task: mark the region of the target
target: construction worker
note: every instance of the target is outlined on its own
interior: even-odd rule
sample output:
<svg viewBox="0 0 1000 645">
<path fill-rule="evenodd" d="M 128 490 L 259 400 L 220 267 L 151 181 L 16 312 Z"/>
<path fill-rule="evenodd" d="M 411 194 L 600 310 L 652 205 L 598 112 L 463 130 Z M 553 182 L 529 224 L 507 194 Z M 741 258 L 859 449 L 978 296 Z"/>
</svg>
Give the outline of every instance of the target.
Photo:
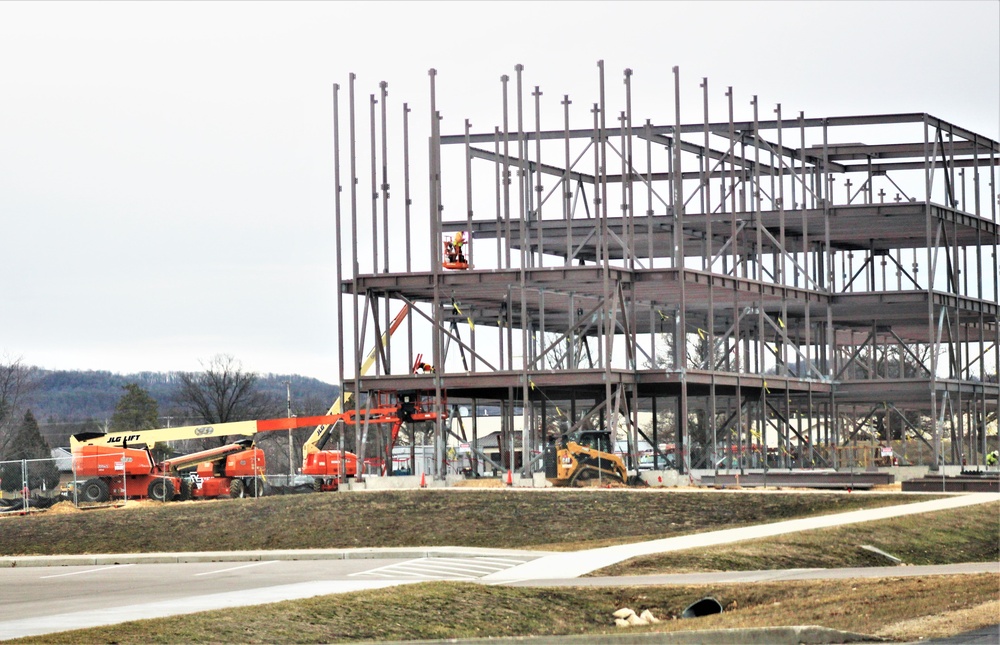
<svg viewBox="0 0 1000 645">
<path fill-rule="evenodd" d="M 994 450 L 986 456 L 986 466 L 996 466 L 1000 460 L 1000 451 Z"/>
<path fill-rule="evenodd" d="M 455 251 L 457 258 L 457 262 L 461 263 L 465 263 L 466 259 L 462 251 L 462 248 L 464 244 L 464 238 L 462 232 L 460 231 L 455 233 L 452 239 L 452 245 Z"/>
<path fill-rule="evenodd" d="M 421 362 L 416 365 L 414 369 L 414 373 L 419 374 L 427 374 L 434 373 L 434 369 L 432 365 L 427 363 Z"/>
</svg>

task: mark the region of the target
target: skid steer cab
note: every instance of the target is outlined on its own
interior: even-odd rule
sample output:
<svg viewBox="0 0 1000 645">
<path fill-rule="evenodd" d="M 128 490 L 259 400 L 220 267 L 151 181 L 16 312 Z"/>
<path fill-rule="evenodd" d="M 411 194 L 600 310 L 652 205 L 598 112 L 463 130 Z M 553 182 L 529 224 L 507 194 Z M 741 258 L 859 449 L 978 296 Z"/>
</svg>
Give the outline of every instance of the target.
<svg viewBox="0 0 1000 645">
<path fill-rule="evenodd" d="M 468 270 L 469 264 L 466 253 L 465 247 L 469 239 L 468 233 L 459 231 L 450 236 L 445 236 L 443 243 L 443 259 L 442 266 L 447 269 L 458 270 Z"/>
</svg>

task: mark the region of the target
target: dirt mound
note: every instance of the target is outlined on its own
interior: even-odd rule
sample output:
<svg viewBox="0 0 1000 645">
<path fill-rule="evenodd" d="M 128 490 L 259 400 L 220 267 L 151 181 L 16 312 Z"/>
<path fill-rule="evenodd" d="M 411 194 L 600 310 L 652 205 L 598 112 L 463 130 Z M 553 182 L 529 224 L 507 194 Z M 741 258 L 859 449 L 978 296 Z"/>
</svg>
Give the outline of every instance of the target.
<svg viewBox="0 0 1000 645">
<path fill-rule="evenodd" d="M 620 481 L 608 478 L 599 479 L 595 478 L 593 479 L 579 480 L 570 488 L 585 489 L 630 489 L 634 487 Z"/>
<path fill-rule="evenodd" d="M 501 479 L 488 478 L 490 479 L 470 479 L 458 481 L 453 484 L 454 487 L 485 488 L 503 488 L 505 485 Z"/>
<path fill-rule="evenodd" d="M 78 513 L 82 511 L 74 505 L 72 501 L 67 500 L 58 503 L 50 507 L 46 512 L 50 514 L 63 514 Z"/>
<path fill-rule="evenodd" d="M 126 500 L 123 504 L 119 501 L 116 505 L 120 508 L 128 509 L 149 507 L 154 506 L 161 506 L 165 504 L 165 502 L 145 498 L 147 499 L 131 500 Z"/>
</svg>

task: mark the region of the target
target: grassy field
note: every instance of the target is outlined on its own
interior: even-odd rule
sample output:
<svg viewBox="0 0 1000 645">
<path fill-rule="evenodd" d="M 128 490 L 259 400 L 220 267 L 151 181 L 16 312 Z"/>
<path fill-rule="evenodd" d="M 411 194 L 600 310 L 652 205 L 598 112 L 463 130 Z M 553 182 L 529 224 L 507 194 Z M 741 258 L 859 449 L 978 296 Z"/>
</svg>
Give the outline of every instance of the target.
<svg viewBox="0 0 1000 645">
<path fill-rule="evenodd" d="M 0 555 L 27 555 L 368 547 L 461 546 L 569 550 L 667 537 L 681 534 L 932 499 L 928 496 L 893 493 L 844 493 L 598 489 L 560 490 L 449 489 L 437 490 L 328 493 L 233 500 L 129 503 L 123 507 L 80 511 L 65 503 L 37 515 L 0 517 Z"/>
<path fill-rule="evenodd" d="M 762 540 L 641 557 L 593 572 L 590 576 L 648 575 L 652 574 L 708 571 L 885 566 L 893 564 L 890 559 L 859 547 L 863 545 L 873 546 L 900 559 L 908 565 L 946 564 L 964 562 L 987 562 L 1000 560 L 1000 502 L 970 507 L 792 534 Z"/>
<path fill-rule="evenodd" d="M 242 607 L 172 618 L 164 618 L 16 640 L 10 643 L 114 643 L 123 645 L 162 643 L 309 643 L 572 634 L 598 634 L 625 631 L 614 627 L 612 612 L 626 606 L 638 612 L 648 609 L 663 622 L 647 627 L 632 627 L 630 631 L 665 631 L 794 625 L 816 625 L 907 641 L 950 634 L 995 623 L 1000 612 L 1000 575 L 987 574 L 971 576 L 822 581 L 680 587 L 574 588 L 536 588 L 489 586 L 467 583 L 437 582 L 251 607 Z M 715 597 L 726 610 L 721 614 L 695 619 L 676 619 L 688 604 L 706 596 Z"/>
</svg>

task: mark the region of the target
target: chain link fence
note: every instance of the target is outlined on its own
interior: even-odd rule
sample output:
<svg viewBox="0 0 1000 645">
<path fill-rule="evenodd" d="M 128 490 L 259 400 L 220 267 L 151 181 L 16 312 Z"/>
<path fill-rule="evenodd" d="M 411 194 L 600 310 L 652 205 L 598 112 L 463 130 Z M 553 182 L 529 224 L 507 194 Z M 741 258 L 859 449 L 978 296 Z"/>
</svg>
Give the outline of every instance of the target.
<svg viewBox="0 0 1000 645">
<path fill-rule="evenodd" d="M 205 470 L 192 464 L 181 472 L 158 473 L 151 459 L 146 463 L 132 450 L 113 451 L 103 450 L 97 455 L 80 454 L 42 459 L 0 461 L 0 514 L 14 513 L 21 514 L 48 509 L 65 502 L 77 507 L 120 505 L 128 501 L 143 500 L 166 502 L 177 500 L 241 497 L 259 497 L 274 492 L 263 473 L 263 463 L 258 466 L 255 452 L 251 458 L 236 456 L 234 466 L 241 470 L 232 476 L 218 475 L 211 466 Z"/>
<path fill-rule="evenodd" d="M 136 496 L 135 492 L 129 492 L 124 471 L 123 456 L 111 462 L 108 468 L 97 477 L 84 477 L 77 473 L 87 468 L 96 472 L 96 463 L 87 463 L 90 458 L 79 456 L 75 458 L 64 457 L 58 458 L 0 461 L 0 514 L 11 513 L 23 514 L 35 511 L 48 509 L 65 501 L 77 507 L 112 502 L 123 502 Z"/>
</svg>

